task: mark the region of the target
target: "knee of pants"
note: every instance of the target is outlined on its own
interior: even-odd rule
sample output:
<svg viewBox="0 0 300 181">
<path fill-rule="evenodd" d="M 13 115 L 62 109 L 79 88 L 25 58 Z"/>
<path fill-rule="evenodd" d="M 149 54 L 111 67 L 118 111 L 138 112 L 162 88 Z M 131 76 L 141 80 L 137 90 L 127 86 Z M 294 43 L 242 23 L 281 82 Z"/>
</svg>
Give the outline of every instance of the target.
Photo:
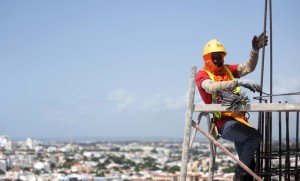
<svg viewBox="0 0 300 181">
<path fill-rule="evenodd" d="M 253 140 L 253 142 L 255 142 L 258 147 L 262 139 L 262 135 L 256 130 L 252 133 L 252 136 L 251 136 Z"/>
</svg>

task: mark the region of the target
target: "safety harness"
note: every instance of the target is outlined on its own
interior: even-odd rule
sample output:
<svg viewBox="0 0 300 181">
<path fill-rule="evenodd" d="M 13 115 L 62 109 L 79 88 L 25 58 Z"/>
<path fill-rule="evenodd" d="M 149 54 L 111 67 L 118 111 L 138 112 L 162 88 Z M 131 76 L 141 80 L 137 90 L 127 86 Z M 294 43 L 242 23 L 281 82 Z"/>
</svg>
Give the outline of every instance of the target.
<svg viewBox="0 0 300 181">
<path fill-rule="evenodd" d="M 223 117 L 231 117 L 235 119 L 235 120 L 252 128 L 255 128 L 245 120 L 247 120 L 247 119 L 242 112 L 242 115 L 241 112 L 224 112 L 214 111 L 213 114 L 215 118 L 220 119 Z M 220 104 L 219 103 L 220 96 L 215 93 L 213 93 L 212 96 L 212 103 L 216 104 Z M 232 81 L 233 80 L 235 79 L 232 73 L 227 65 L 224 65 L 225 70 L 226 70 L 229 75 Z M 209 76 L 212 81 L 215 81 L 215 79 L 212 73 L 206 70 L 204 70 Z M 240 87 L 236 87 L 233 91 L 234 94 L 240 94 L 241 90 L 240 91 Z"/>
</svg>

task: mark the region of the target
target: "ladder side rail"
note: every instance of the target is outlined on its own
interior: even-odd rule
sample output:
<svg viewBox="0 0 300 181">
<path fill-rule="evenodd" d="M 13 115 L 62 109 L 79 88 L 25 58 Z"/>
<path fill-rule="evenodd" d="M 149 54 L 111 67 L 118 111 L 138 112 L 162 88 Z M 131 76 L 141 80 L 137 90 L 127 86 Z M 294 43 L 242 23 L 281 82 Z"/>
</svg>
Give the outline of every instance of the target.
<svg viewBox="0 0 300 181">
<path fill-rule="evenodd" d="M 196 66 L 193 66 L 192 69 L 190 77 L 188 95 L 188 99 L 186 112 L 185 121 L 185 126 L 183 143 L 182 148 L 182 158 L 180 174 L 180 181 L 184 181 L 186 180 L 187 170 L 187 166 L 189 158 L 189 147 L 191 135 L 192 120 L 192 116 L 194 111 L 194 101 L 195 95 L 196 75 Z"/>
</svg>

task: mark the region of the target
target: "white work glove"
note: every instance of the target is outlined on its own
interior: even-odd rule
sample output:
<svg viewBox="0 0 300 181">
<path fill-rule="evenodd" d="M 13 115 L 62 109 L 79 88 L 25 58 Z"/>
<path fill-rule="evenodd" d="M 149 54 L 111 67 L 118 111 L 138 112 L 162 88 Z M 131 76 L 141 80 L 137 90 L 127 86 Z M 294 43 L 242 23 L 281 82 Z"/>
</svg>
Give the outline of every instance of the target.
<svg viewBox="0 0 300 181">
<path fill-rule="evenodd" d="M 238 86 L 242 86 L 249 89 L 253 92 L 258 91 L 256 92 L 261 91 L 261 86 L 254 82 L 255 81 L 244 79 L 239 79 L 238 82 Z"/>
</svg>

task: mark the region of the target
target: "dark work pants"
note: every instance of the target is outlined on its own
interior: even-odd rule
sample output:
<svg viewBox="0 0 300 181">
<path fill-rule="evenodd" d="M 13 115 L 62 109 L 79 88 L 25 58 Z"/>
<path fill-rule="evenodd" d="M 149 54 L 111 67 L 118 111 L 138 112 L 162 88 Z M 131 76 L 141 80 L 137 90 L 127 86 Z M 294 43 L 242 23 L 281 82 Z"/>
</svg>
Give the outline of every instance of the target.
<svg viewBox="0 0 300 181">
<path fill-rule="evenodd" d="M 222 127 L 220 131 L 221 137 L 222 138 L 231 141 L 233 141 L 237 152 L 239 157 L 239 160 L 249 167 L 252 159 L 254 156 L 255 152 L 259 146 L 261 137 L 259 132 L 255 129 L 247 126 L 241 123 L 234 120 L 228 120 Z M 237 167 L 237 171 L 240 172 L 244 172 L 244 169 L 238 165 Z"/>
</svg>

